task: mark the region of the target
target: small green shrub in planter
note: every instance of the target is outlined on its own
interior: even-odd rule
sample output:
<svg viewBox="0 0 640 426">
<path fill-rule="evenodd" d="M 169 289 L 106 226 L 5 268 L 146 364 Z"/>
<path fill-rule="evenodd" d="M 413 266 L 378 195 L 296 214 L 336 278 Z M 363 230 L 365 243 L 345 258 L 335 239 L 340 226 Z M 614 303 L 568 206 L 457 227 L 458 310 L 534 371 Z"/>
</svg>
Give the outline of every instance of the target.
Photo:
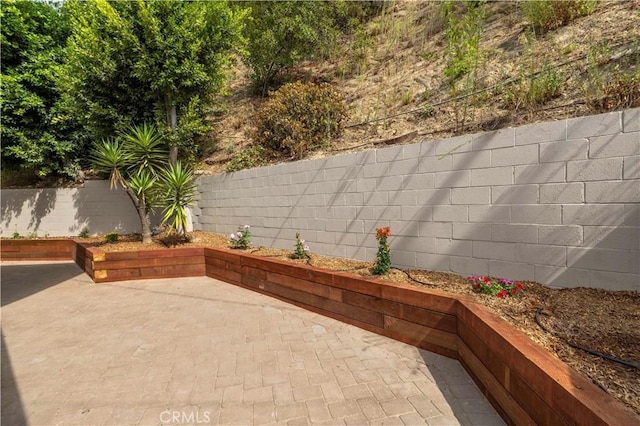
<svg viewBox="0 0 640 426">
<path fill-rule="evenodd" d="M 292 255 L 292 259 L 310 259 L 309 253 L 309 249 L 310 250 L 309 246 L 305 244 L 305 240 L 300 238 L 300 234 L 298 231 L 296 234 L 296 242 L 295 249 Z"/>
<path fill-rule="evenodd" d="M 104 238 L 107 243 L 114 243 L 118 241 L 119 234 L 115 231 L 112 231 L 112 232 L 105 234 Z"/>
<path fill-rule="evenodd" d="M 84 227 L 80 232 L 78 236 L 81 238 L 88 238 L 90 234 L 89 235 L 89 231 L 88 227 Z"/>
</svg>

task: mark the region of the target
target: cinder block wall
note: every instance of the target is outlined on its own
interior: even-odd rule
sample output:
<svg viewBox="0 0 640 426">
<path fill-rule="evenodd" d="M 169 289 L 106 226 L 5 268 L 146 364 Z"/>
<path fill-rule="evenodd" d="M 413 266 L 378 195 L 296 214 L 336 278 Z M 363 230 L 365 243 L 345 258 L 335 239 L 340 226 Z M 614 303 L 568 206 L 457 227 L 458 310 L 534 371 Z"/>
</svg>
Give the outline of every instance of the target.
<svg viewBox="0 0 640 426">
<path fill-rule="evenodd" d="M 76 236 L 86 227 L 92 235 L 116 231 L 122 233 L 140 232 L 140 223 L 134 206 L 124 191 L 118 189 L 110 190 L 108 181 L 86 181 L 83 188 L 2 189 L 0 202 L 2 215 L 0 229 L 2 237 L 9 238 L 16 232 L 23 236 L 36 235 L 40 237 L 47 236 Z"/>
<path fill-rule="evenodd" d="M 247 170 L 229 174 L 201 177 L 199 207 L 195 209 L 195 228 L 222 233 L 234 232 L 239 225 L 250 224 L 254 244 L 293 249 L 295 233 L 299 231 L 314 253 L 373 261 L 377 248 L 375 227 L 390 226 L 393 265 L 406 268 L 422 268 L 466 274 L 486 274 L 498 277 L 536 281 L 558 287 L 584 286 L 615 289 L 640 290 L 640 108 L 620 112 L 556 121 L 478 134 Z"/>
</svg>

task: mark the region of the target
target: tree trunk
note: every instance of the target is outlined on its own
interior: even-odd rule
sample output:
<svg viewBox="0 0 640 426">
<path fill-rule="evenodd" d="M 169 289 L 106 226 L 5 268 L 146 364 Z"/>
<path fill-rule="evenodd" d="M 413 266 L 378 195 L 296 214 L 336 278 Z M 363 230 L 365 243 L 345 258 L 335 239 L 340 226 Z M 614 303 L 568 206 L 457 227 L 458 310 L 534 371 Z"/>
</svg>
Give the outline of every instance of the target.
<svg viewBox="0 0 640 426">
<path fill-rule="evenodd" d="M 146 203 L 143 201 L 139 203 L 138 209 L 138 214 L 140 218 L 142 229 L 142 240 L 143 244 L 152 244 L 151 228 L 150 221 L 150 216 L 148 211 L 146 207 Z"/>
<path fill-rule="evenodd" d="M 127 186 L 123 184 L 123 188 L 133 203 L 137 211 L 139 218 L 141 226 L 142 240 L 143 244 L 152 244 L 151 231 L 151 222 L 149 212 L 147 208 L 145 198 L 138 198 L 132 190 Z"/>
<path fill-rule="evenodd" d="M 175 132 L 177 128 L 177 111 L 175 105 L 171 105 L 169 111 L 169 122 L 172 132 Z M 169 160 L 170 164 L 174 165 L 177 163 L 178 151 L 178 146 L 173 144 L 170 148 L 169 156 Z"/>
</svg>

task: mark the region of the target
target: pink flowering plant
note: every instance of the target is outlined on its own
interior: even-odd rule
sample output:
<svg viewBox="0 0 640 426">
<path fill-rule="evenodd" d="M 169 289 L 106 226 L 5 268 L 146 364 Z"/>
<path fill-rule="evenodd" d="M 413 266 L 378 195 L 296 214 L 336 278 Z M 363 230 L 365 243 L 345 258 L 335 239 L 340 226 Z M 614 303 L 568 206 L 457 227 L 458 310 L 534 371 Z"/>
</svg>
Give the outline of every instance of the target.
<svg viewBox="0 0 640 426">
<path fill-rule="evenodd" d="M 305 242 L 305 240 L 300 238 L 300 234 L 298 231 L 296 234 L 296 242 L 295 249 L 292 256 L 293 259 L 309 259 L 310 257 L 309 253 L 310 249 L 308 245 Z"/>
<path fill-rule="evenodd" d="M 523 289 L 522 283 L 506 279 L 497 279 L 486 276 L 470 276 L 469 279 L 473 287 L 474 291 L 481 293 L 486 294 L 500 298 L 505 298 L 515 296 L 519 296 Z"/>
<path fill-rule="evenodd" d="M 249 225 L 245 225 L 238 228 L 237 232 L 230 234 L 230 238 L 231 248 L 236 249 L 247 249 L 251 242 L 251 238 L 250 227 Z"/>
</svg>

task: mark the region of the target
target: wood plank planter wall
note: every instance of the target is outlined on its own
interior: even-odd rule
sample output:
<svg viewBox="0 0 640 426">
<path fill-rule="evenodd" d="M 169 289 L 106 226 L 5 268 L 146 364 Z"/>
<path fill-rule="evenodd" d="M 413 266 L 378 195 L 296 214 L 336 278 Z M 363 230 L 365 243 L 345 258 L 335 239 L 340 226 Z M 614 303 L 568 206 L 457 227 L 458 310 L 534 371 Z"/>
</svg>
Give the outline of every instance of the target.
<svg viewBox="0 0 640 426">
<path fill-rule="evenodd" d="M 21 239 L 13 239 L 11 240 L 2 240 L 0 243 L 0 258 L 4 260 L 65 260 L 74 259 L 77 244 L 73 240 L 67 239 L 45 239 L 41 240 Z"/>
<path fill-rule="evenodd" d="M 504 419 L 510 424 L 576 425 L 627 425 L 640 424 L 640 420 L 626 407 L 603 392 L 589 381 L 481 305 L 466 297 L 414 286 L 383 282 L 228 250 L 211 248 L 152 250 L 148 251 L 107 253 L 71 240 L 2 240 L 1 260 L 73 260 L 97 282 L 206 275 L 286 301 L 304 308 L 412 345 L 459 360 Z"/>
<path fill-rule="evenodd" d="M 95 282 L 99 283 L 128 280 L 159 278 L 169 278 L 195 276 L 204 276 L 206 270 L 203 256 L 204 248 L 188 248 L 155 250 L 132 252 L 102 252 L 94 248 L 86 248 L 90 262 L 85 263 L 85 272 L 87 269 L 87 265 L 91 265 L 93 275 L 90 273 Z"/>
</svg>

